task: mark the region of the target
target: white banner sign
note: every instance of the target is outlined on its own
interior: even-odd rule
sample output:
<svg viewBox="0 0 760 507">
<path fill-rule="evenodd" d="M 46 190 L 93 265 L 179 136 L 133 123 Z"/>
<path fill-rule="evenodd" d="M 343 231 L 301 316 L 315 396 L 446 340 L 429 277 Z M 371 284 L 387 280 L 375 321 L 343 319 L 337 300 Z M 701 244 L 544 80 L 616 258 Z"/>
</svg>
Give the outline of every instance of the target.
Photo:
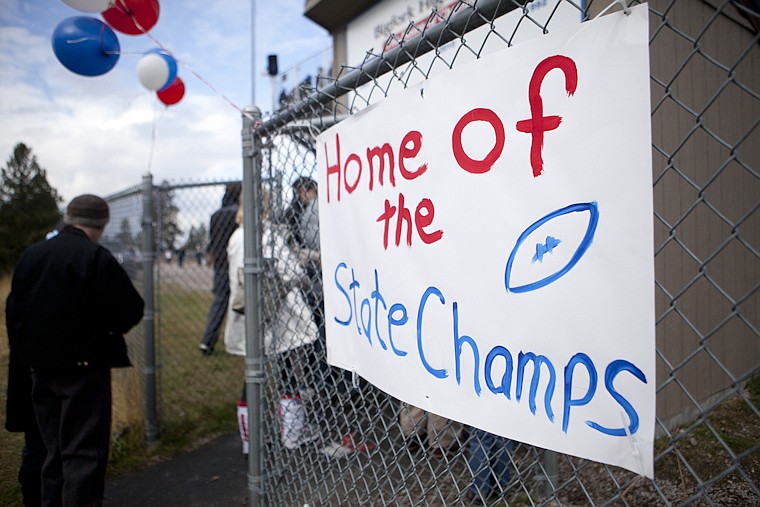
<svg viewBox="0 0 760 507">
<path fill-rule="evenodd" d="M 321 238 L 329 363 L 353 371 L 395 397 L 429 411 L 519 441 L 653 475 L 653 438 L 655 414 L 655 348 L 652 185 L 647 5 L 632 8 L 630 15 L 615 14 L 543 36 L 448 71 L 371 106 L 322 134 L 317 141 Z"/>
</svg>

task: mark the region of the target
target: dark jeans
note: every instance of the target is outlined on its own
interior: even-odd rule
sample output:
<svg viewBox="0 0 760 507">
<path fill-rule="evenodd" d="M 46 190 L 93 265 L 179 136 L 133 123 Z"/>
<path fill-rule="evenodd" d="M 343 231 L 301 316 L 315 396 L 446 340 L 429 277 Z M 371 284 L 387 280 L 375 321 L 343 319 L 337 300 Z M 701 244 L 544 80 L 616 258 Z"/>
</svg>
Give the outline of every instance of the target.
<svg viewBox="0 0 760 507">
<path fill-rule="evenodd" d="M 213 279 L 213 299 L 208 314 L 206 328 L 201 343 L 211 349 L 213 349 L 219 337 L 221 326 L 227 311 L 230 295 L 229 276 L 228 269 L 215 269 Z"/>
<path fill-rule="evenodd" d="M 38 428 L 36 424 L 24 433 L 25 442 L 22 452 L 22 460 L 18 475 L 18 479 L 21 486 L 23 498 L 23 502 L 26 507 L 39 507 L 41 504 L 41 478 L 42 470 L 46 457 L 47 451 Z"/>
<path fill-rule="evenodd" d="M 48 452 L 42 470 L 42 505 L 49 507 L 72 507 L 101 506 L 103 501 L 105 477 L 109 449 L 111 416 L 111 379 L 110 368 L 84 368 L 80 370 L 61 372 L 44 372 L 37 370 L 33 373 L 33 401 L 41 435 Z"/>
<path fill-rule="evenodd" d="M 469 463 L 473 474 L 472 492 L 481 494 L 486 498 L 493 493 L 498 493 L 506 489 L 510 479 L 510 440 L 472 427 L 469 445 L 470 449 Z"/>
</svg>

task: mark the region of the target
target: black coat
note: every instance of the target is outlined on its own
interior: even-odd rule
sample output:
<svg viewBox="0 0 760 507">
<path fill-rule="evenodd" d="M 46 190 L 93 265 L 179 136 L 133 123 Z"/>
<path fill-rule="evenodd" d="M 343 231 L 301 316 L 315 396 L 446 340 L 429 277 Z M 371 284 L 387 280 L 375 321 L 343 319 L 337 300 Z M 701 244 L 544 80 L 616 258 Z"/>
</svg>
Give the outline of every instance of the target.
<svg viewBox="0 0 760 507">
<path fill-rule="evenodd" d="M 36 244 L 26 250 L 15 267 L 10 294 L 6 306 L 6 321 L 11 348 L 23 364 L 33 368 L 63 370 L 87 366 L 114 367 L 130 366 L 123 335 L 138 323 L 143 315 L 144 303 L 126 273 L 107 249 L 92 241 L 79 229 L 66 227 L 53 239 Z"/>
<path fill-rule="evenodd" d="M 31 370 L 20 362 L 11 350 L 9 365 L 6 406 L 6 420 L 5 427 L 8 431 L 15 432 L 24 432 L 32 428 L 37 424 L 31 396 L 32 390 L 32 375 Z"/>
<path fill-rule="evenodd" d="M 227 245 L 232 234 L 237 227 L 236 218 L 238 207 L 238 203 L 232 203 L 226 205 L 213 213 L 210 219 L 209 232 L 209 241 L 207 249 L 207 253 L 211 255 L 213 259 L 213 270 L 227 274 L 228 268 Z"/>
<path fill-rule="evenodd" d="M 142 319 L 144 303 L 125 272 L 108 250 L 89 239 L 82 230 L 66 226 L 55 238 L 30 246 L 21 256 L 14 270 L 10 294 L 6 303 L 6 323 L 11 352 L 9 373 L 6 428 L 13 431 L 22 431 L 31 414 L 30 381 L 29 368 L 59 371 L 93 367 L 122 367 L 131 365 L 123 335 Z"/>
</svg>

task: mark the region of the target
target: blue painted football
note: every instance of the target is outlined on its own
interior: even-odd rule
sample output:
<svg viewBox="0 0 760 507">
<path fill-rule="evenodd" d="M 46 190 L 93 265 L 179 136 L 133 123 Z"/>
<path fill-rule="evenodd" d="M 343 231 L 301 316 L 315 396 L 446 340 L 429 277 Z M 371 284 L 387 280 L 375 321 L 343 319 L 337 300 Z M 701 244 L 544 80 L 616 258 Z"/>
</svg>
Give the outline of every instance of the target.
<svg viewBox="0 0 760 507">
<path fill-rule="evenodd" d="M 591 244 L 597 228 L 599 216 L 598 207 L 596 202 L 573 204 L 550 213 L 530 225 L 520 236 L 510 254 L 505 271 L 505 287 L 507 292 L 518 293 L 529 292 L 546 286 L 556 281 L 570 271 L 584 255 Z M 567 261 L 558 269 L 549 274 L 541 273 L 543 277 L 537 280 L 529 282 L 520 282 L 520 285 L 513 285 L 512 276 L 512 270 L 519 251 L 521 258 L 531 257 L 531 262 L 541 262 L 547 257 L 553 255 L 556 249 L 561 248 L 566 251 L 574 245 L 566 243 L 564 238 L 558 238 L 550 234 L 541 237 L 541 242 L 531 244 L 526 242 L 529 236 L 553 220 L 560 218 L 577 217 L 587 216 L 587 224 L 585 232 Z M 526 248 L 530 249 L 530 256 L 525 253 Z"/>
</svg>

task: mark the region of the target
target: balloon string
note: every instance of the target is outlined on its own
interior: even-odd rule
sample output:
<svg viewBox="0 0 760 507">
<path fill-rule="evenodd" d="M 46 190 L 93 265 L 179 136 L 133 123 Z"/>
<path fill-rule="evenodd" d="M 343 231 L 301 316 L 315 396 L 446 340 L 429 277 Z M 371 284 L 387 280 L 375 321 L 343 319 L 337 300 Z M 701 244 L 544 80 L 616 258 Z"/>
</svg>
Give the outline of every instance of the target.
<svg viewBox="0 0 760 507">
<path fill-rule="evenodd" d="M 105 42 L 105 33 L 106 25 L 101 23 L 100 28 L 100 46 L 101 50 L 104 54 L 108 54 L 106 53 Z"/>
<path fill-rule="evenodd" d="M 153 117 L 151 137 L 151 143 L 149 153 L 147 172 L 150 173 L 152 166 L 152 161 L 154 156 L 154 152 L 156 144 L 159 114 L 158 103 L 154 101 L 153 113 Z"/>
<path fill-rule="evenodd" d="M 200 81 L 234 108 L 242 115 L 246 117 L 252 121 L 255 129 L 260 124 L 260 120 L 255 118 L 217 89 L 208 81 L 199 74 L 186 63 L 176 58 L 174 54 L 159 41 L 148 32 L 139 22 L 132 12 L 125 8 L 125 13 L 129 15 L 136 27 L 159 47 L 165 51 L 184 67 Z"/>
<path fill-rule="evenodd" d="M 151 131 L 151 142 L 149 152 L 148 162 L 147 167 L 147 173 L 150 174 L 152 167 L 152 162 L 156 140 L 156 128 L 157 118 L 156 107 L 154 103 L 153 114 L 153 119 Z"/>
<path fill-rule="evenodd" d="M 151 34 L 146 33 L 147 36 L 162 49 L 172 56 L 179 63 L 184 67 L 202 83 L 219 96 L 240 113 L 253 121 L 255 121 L 253 117 L 216 88 L 211 83 L 198 73 L 185 62 L 176 58 L 176 56 L 155 38 Z"/>
<path fill-rule="evenodd" d="M 105 51 L 106 54 L 113 55 L 140 55 L 144 54 L 144 52 L 138 51 Z"/>
<path fill-rule="evenodd" d="M 78 39 L 66 40 L 65 42 L 68 44 L 74 44 L 93 40 L 97 40 L 96 38 L 92 37 L 82 37 Z"/>
</svg>

